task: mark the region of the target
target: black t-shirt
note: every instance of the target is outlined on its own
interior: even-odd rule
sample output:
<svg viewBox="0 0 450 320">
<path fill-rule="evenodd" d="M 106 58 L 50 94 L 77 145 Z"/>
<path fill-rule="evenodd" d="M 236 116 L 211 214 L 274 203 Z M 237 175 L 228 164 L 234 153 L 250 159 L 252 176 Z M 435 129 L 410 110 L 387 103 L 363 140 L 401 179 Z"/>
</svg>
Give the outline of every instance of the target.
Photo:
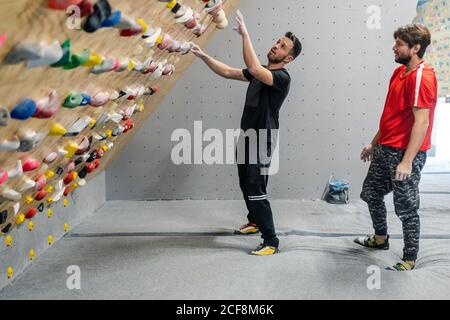
<svg viewBox="0 0 450 320">
<path fill-rule="evenodd" d="M 250 83 L 247 91 L 245 105 L 241 121 L 241 129 L 245 131 L 249 129 L 269 129 L 279 129 L 279 111 L 283 103 L 289 92 L 291 79 L 286 69 L 282 68 L 283 69 L 271 70 L 273 77 L 273 86 L 266 85 L 258 80 L 246 69 L 242 70 L 245 77 Z"/>
</svg>

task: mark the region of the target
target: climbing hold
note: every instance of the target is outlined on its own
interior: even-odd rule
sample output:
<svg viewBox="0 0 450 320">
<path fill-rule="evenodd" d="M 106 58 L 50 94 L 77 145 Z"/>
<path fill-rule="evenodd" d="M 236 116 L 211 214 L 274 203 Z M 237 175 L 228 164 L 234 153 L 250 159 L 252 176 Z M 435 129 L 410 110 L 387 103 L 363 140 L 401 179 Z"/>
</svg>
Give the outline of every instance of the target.
<svg viewBox="0 0 450 320">
<path fill-rule="evenodd" d="M 41 203 L 38 207 L 38 211 L 41 212 L 43 212 L 44 208 L 44 203 Z"/>
<path fill-rule="evenodd" d="M 96 74 L 100 74 L 111 71 L 115 68 L 116 64 L 116 59 L 114 58 L 105 58 L 100 65 L 99 65 L 94 66 L 90 73 Z"/>
<path fill-rule="evenodd" d="M 49 186 L 44 190 L 48 193 L 52 193 L 54 191 L 54 187 L 53 186 Z"/>
<path fill-rule="evenodd" d="M 43 200 L 47 195 L 47 191 L 43 190 L 37 192 L 34 198 L 34 200 L 39 201 Z"/>
<path fill-rule="evenodd" d="M 9 122 L 10 118 L 10 114 L 8 109 L 5 107 L 0 107 L 0 126 L 7 126 Z"/>
<path fill-rule="evenodd" d="M 0 167 L 0 185 L 1 185 L 7 181 L 9 177 L 8 173 L 7 171 L 3 171 Z"/>
<path fill-rule="evenodd" d="M 83 65 L 89 60 L 90 54 L 90 50 L 85 48 L 81 54 L 73 54 L 70 61 L 66 64 L 63 65 L 63 69 L 66 70 L 71 70 L 79 67 Z"/>
<path fill-rule="evenodd" d="M 23 214 L 18 214 L 20 215 L 16 216 L 15 222 L 17 225 L 21 225 L 25 220 L 25 215 Z"/>
<path fill-rule="evenodd" d="M 51 245 L 52 245 L 54 240 L 52 235 L 49 235 L 47 241 L 48 239 L 48 244 Z"/>
<path fill-rule="evenodd" d="M 30 232 L 34 230 L 34 225 L 33 221 L 29 221 L 28 225 L 28 229 Z"/>
<path fill-rule="evenodd" d="M 85 178 L 87 174 L 87 169 L 85 165 L 79 172 L 78 174 L 79 178 L 83 179 Z"/>
<path fill-rule="evenodd" d="M 11 235 L 8 235 L 5 239 L 5 243 L 6 247 L 11 247 L 13 244 L 13 239 Z"/>
<path fill-rule="evenodd" d="M 95 169 L 95 164 L 91 163 L 87 165 L 86 168 L 88 173 L 90 173 L 94 171 Z"/>
<path fill-rule="evenodd" d="M 4 210 L 0 212 L 0 225 L 4 224 L 5 223 L 8 216 L 8 210 Z"/>
<path fill-rule="evenodd" d="M 47 211 L 47 215 L 49 219 L 50 218 L 53 216 L 53 212 L 52 209 L 49 208 Z"/>
<path fill-rule="evenodd" d="M 11 118 L 19 120 L 24 120 L 28 119 L 33 116 L 33 115 L 36 111 L 37 105 L 36 107 L 36 103 L 33 100 L 29 99 L 25 99 L 14 107 L 10 114 Z"/>
<path fill-rule="evenodd" d="M 91 122 L 92 118 L 85 116 L 85 117 L 77 119 L 69 128 L 68 131 L 65 135 L 66 136 L 76 136 L 82 132 L 88 125 Z"/>
<path fill-rule="evenodd" d="M 64 232 L 68 232 L 69 228 L 69 227 L 68 223 L 64 223 L 63 229 L 64 227 Z"/>
<path fill-rule="evenodd" d="M 0 34 L 0 49 L 2 48 L 7 39 L 7 35 L 5 34 Z"/>
<path fill-rule="evenodd" d="M 32 171 L 36 169 L 40 166 L 41 162 L 40 160 L 31 158 L 29 158 L 25 160 L 22 166 L 23 173 L 24 172 Z"/>
<path fill-rule="evenodd" d="M 94 163 L 94 168 L 97 169 L 100 165 L 101 163 L 99 159 L 95 159 L 97 160 L 94 160 L 93 165 Z"/>
<path fill-rule="evenodd" d="M 22 175 L 23 173 L 22 165 L 22 161 L 20 160 L 18 160 L 14 168 L 9 170 L 8 173 L 9 178 L 11 179 Z"/>
<path fill-rule="evenodd" d="M 21 179 L 22 184 L 20 188 L 19 189 L 20 192 L 24 192 L 34 187 L 35 187 L 36 183 L 34 180 L 32 180 L 26 176 L 22 176 Z"/>
<path fill-rule="evenodd" d="M 92 100 L 92 97 L 90 95 L 83 93 L 80 94 L 82 95 L 83 99 L 80 104 L 82 106 L 84 106 L 90 104 Z"/>
<path fill-rule="evenodd" d="M 67 172 L 70 173 L 74 171 L 75 169 L 75 163 L 76 162 L 72 161 L 67 165 Z"/>
<path fill-rule="evenodd" d="M 71 49 L 71 43 L 70 39 L 66 39 L 61 45 L 61 48 L 63 52 L 63 55 L 61 59 L 55 63 L 50 66 L 55 68 L 59 67 L 63 67 L 63 66 L 68 64 L 71 63 L 72 58 Z"/>
<path fill-rule="evenodd" d="M 77 143 L 73 141 L 70 142 L 65 145 L 64 149 L 68 152 L 67 153 L 65 156 L 66 158 L 70 158 L 73 157 L 73 156 L 78 149 L 79 147 Z"/>
<path fill-rule="evenodd" d="M 78 148 L 76 152 L 75 153 L 76 155 L 80 155 L 82 154 L 89 149 L 90 145 L 90 142 L 88 138 L 87 137 L 83 137 L 81 141 L 78 145 Z"/>
<path fill-rule="evenodd" d="M 29 252 L 29 260 L 32 261 L 35 257 L 35 252 L 32 248 Z"/>
<path fill-rule="evenodd" d="M 103 57 L 99 55 L 94 52 L 92 53 L 91 53 L 87 61 L 82 65 L 85 67 L 93 67 L 97 65 L 101 65 L 103 61 Z"/>
<path fill-rule="evenodd" d="M 52 9 L 59 10 L 66 10 L 69 6 L 73 5 L 77 5 L 82 1 L 80 0 L 48 0 L 48 7 Z"/>
<path fill-rule="evenodd" d="M 159 28 L 152 30 L 154 32 L 151 34 L 148 32 L 146 33 L 144 42 L 146 45 L 147 46 L 151 47 L 155 45 L 158 39 L 160 39 L 161 34 L 162 30 L 161 28 Z"/>
<path fill-rule="evenodd" d="M 63 104 L 64 107 L 69 108 L 75 108 L 81 106 L 81 104 L 83 101 L 83 97 L 81 93 L 72 93 L 68 95 Z"/>
<path fill-rule="evenodd" d="M 43 56 L 43 49 L 41 45 L 35 43 L 27 42 L 20 42 L 14 46 L 6 56 L 3 62 L 8 65 L 21 63 L 23 61 L 39 59 Z"/>
<path fill-rule="evenodd" d="M 49 170 L 45 173 L 45 177 L 47 180 L 51 178 L 55 175 L 54 171 L 50 170 Z"/>
<path fill-rule="evenodd" d="M 53 152 L 49 154 L 48 154 L 43 161 L 43 162 L 47 164 L 51 164 L 54 160 L 55 161 L 58 156 L 58 154 L 59 153 Z"/>
<path fill-rule="evenodd" d="M 22 195 L 18 192 L 12 189 L 9 189 L 7 188 L 0 191 L 0 200 L 4 200 L 4 199 L 16 202 L 16 201 L 20 201 L 20 200 L 22 197 Z"/>
<path fill-rule="evenodd" d="M 25 218 L 28 219 L 32 219 L 37 213 L 37 209 L 34 207 L 30 208 L 25 214 Z"/>
<path fill-rule="evenodd" d="M 106 0 L 99 0 L 95 3 L 94 8 L 93 14 L 89 15 L 84 23 L 83 27 L 84 31 L 89 32 L 87 33 L 92 33 L 98 30 L 105 21 L 112 15 L 110 3 Z"/>
<path fill-rule="evenodd" d="M 110 97 L 109 93 L 105 92 L 98 92 L 97 94 L 93 96 L 92 100 L 90 103 L 91 106 L 97 107 L 102 106 L 108 103 L 110 99 Z"/>
<path fill-rule="evenodd" d="M 12 267 L 10 265 L 7 269 L 7 275 L 8 279 L 11 279 L 13 277 L 14 273 L 14 271 Z"/>
<path fill-rule="evenodd" d="M 1 229 L 1 232 L 5 234 L 9 232 L 12 226 L 12 225 L 13 224 L 9 223 Z"/>
<path fill-rule="evenodd" d="M 29 196 L 26 196 L 25 198 L 25 202 L 26 204 L 30 204 L 34 201 L 33 197 Z"/>
<path fill-rule="evenodd" d="M 70 204 L 69 203 L 68 199 L 64 199 L 63 202 L 64 207 L 66 207 Z"/>
<path fill-rule="evenodd" d="M 36 183 L 35 187 L 36 191 L 40 191 L 45 188 L 47 182 L 46 177 L 44 174 L 39 174 L 35 179 L 35 183 Z"/>
<path fill-rule="evenodd" d="M 60 61 L 64 54 L 63 50 L 59 41 L 54 41 L 52 44 L 48 45 L 41 43 L 40 44 L 42 54 L 39 58 L 35 59 L 27 59 L 27 68 L 33 68 L 37 67 L 48 66 Z"/>
<path fill-rule="evenodd" d="M 45 134 L 39 134 L 31 130 L 27 129 L 20 131 L 17 136 L 19 138 L 20 144 L 18 148 L 17 149 L 18 152 L 26 152 L 30 151 L 39 145 L 41 141 L 45 138 Z"/>
<path fill-rule="evenodd" d="M 75 178 L 76 177 L 75 172 L 71 172 L 73 173 L 68 174 L 64 180 L 64 184 L 67 185 L 72 182 Z M 67 196 L 66 192 L 65 191 L 64 195 Z"/>
<path fill-rule="evenodd" d="M 110 17 L 103 21 L 100 26 L 102 28 L 113 27 L 119 24 L 121 20 L 122 16 L 122 12 L 117 10 L 113 12 Z"/>
<path fill-rule="evenodd" d="M 46 97 L 36 102 L 36 112 L 32 116 L 38 118 L 42 119 L 46 119 L 51 117 L 57 113 L 60 109 L 60 104 L 58 95 L 56 91 L 55 90 L 51 90 Z"/>
<path fill-rule="evenodd" d="M 18 140 L 11 141 L 7 140 L 3 140 L 5 141 L 0 142 L 0 151 L 5 151 L 7 152 L 12 151 L 16 151 L 20 146 L 20 141 Z"/>
</svg>

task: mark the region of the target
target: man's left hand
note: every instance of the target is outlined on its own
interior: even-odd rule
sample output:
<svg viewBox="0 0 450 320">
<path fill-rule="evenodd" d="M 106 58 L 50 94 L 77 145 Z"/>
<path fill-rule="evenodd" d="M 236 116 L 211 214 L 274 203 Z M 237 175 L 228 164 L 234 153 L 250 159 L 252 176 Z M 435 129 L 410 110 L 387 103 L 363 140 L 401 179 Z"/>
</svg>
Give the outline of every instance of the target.
<svg viewBox="0 0 450 320">
<path fill-rule="evenodd" d="M 403 181 L 408 179 L 409 178 L 410 178 L 412 171 L 412 163 L 408 162 L 403 162 L 403 161 L 397 166 L 396 171 L 396 173 L 395 180 L 399 181 Z"/>
<path fill-rule="evenodd" d="M 240 10 L 237 10 L 236 14 L 236 18 L 237 26 L 233 27 L 233 30 L 235 30 L 242 36 L 247 35 L 248 33 L 245 23 L 244 18 Z"/>
</svg>

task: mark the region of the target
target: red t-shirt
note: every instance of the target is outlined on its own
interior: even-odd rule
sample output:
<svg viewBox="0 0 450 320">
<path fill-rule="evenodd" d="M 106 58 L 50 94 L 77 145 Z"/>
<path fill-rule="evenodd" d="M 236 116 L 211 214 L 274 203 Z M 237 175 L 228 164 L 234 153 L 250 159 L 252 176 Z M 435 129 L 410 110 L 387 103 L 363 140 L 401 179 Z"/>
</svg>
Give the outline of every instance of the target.
<svg viewBox="0 0 450 320">
<path fill-rule="evenodd" d="M 433 67 L 432 69 L 424 60 L 415 69 L 405 76 L 406 66 L 401 66 L 395 70 L 390 82 L 389 89 L 383 113 L 380 122 L 380 138 L 378 142 L 381 144 L 402 149 L 406 149 L 410 140 L 410 136 L 414 122 L 413 108 L 429 108 L 430 112 L 429 127 L 425 138 L 420 150 L 425 151 L 431 148 L 431 136 L 434 117 L 434 113 L 437 101 L 437 82 Z"/>
</svg>

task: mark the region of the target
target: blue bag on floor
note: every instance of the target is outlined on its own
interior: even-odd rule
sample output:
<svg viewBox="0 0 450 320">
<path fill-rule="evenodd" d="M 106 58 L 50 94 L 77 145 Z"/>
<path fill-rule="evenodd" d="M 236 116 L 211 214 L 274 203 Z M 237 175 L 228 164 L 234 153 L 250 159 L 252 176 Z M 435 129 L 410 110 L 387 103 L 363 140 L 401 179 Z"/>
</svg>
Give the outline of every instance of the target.
<svg viewBox="0 0 450 320">
<path fill-rule="evenodd" d="M 333 176 L 331 176 L 328 182 L 327 187 L 324 193 L 323 199 L 329 203 L 334 204 L 347 204 L 349 201 L 349 181 L 341 179 L 337 179 Z"/>
</svg>

